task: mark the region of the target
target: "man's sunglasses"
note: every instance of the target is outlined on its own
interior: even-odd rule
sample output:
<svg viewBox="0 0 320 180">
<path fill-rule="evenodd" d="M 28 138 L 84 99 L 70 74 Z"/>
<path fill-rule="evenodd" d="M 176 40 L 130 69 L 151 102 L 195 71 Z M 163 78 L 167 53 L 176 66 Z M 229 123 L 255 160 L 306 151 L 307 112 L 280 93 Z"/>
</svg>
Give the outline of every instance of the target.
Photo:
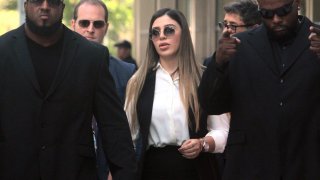
<svg viewBox="0 0 320 180">
<path fill-rule="evenodd" d="M 105 24 L 105 21 L 101 20 L 91 21 L 89 20 L 79 20 L 78 22 L 79 26 L 83 28 L 87 28 L 91 23 L 92 22 L 94 27 L 94 28 L 99 29 L 105 26 L 106 22 Z"/>
<path fill-rule="evenodd" d="M 292 11 L 293 7 L 294 0 L 293 1 L 287 4 L 286 4 L 283 6 L 273 10 L 263 9 L 259 9 L 259 11 L 262 17 L 266 19 L 269 19 L 273 18 L 275 14 L 280 17 L 282 17 L 287 15 Z"/>
<path fill-rule="evenodd" d="M 61 5 L 63 1 L 61 0 L 46 0 L 48 4 L 50 6 L 57 6 Z M 28 0 L 28 2 L 29 2 L 36 5 L 41 5 L 45 0 Z"/>
<path fill-rule="evenodd" d="M 168 25 L 167 27 L 166 25 L 163 31 L 163 34 L 167 37 L 173 36 L 175 33 L 175 29 L 176 27 L 172 25 Z M 154 40 L 160 37 L 161 31 L 159 28 L 152 28 L 152 29 L 150 33 L 150 39 L 153 40 Z"/>
<path fill-rule="evenodd" d="M 249 27 L 253 25 L 242 25 L 228 24 L 228 23 L 224 21 L 225 22 L 219 22 L 218 25 L 221 30 L 223 30 L 225 28 L 230 29 L 235 32 L 236 32 L 237 28 L 240 27 Z"/>
</svg>

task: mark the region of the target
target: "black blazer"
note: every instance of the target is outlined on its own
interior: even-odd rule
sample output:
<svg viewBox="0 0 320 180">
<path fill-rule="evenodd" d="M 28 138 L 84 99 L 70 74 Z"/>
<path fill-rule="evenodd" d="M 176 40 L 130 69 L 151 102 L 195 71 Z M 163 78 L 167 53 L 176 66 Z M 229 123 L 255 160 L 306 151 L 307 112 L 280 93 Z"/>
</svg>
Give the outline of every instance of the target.
<svg viewBox="0 0 320 180">
<path fill-rule="evenodd" d="M 91 124 L 93 113 L 96 118 L 101 131 L 103 146 L 106 152 L 114 179 L 133 179 L 136 169 L 134 152 L 127 119 L 115 90 L 114 83 L 108 69 L 108 50 L 100 45 L 91 43 L 81 36 L 64 27 L 64 39 L 62 56 L 53 82 L 47 94 L 41 92 L 29 54 L 24 31 L 24 26 L 23 26 L 0 37 L 0 150 L 0 180 L 18 179 L 33 180 L 37 179 L 48 180 L 91 180 L 96 179 L 96 167 Z"/>
<path fill-rule="evenodd" d="M 138 172 L 140 177 L 143 168 L 144 156 L 148 143 L 148 139 L 151 120 L 155 88 L 156 74 L 156 70 L 150 70 L 147 76 L 141 93 L 138 99 L 137 106 L 137 114 L 140 127 L 140 133 L 142 144 L 141 154 L 138 166 Z M 197 159 L 196 164 L 197 162 L 197 170 L 202 179 L 214 180 L 218 177 L 216 160 L 213 153 L 202 153 Z M 191 124 L 189 130 L 190 138 L 199 138 L 205 136 L 207 132 L 207 120 L 206 122 L 207 115 L 204 113 L 202 113 L 200 124 L 200 130 L 195 132 L 195 124 L 194 117 L 191 110 L 189 110 L 191 120 Z"/>
<path fill-rule="evenodd" d="M 241 42 L 238 47 L 237 52 L 226 67 L 217 67 L 214 61 L 209 65 L 202 78 L 199 90 L 201 105 L 211 114 L 217 114 L 228 112 L 232 114 L 229 134 L 226 149 L 226 163 L 223 180 L 251 180 L 255 179 L 264 180 L 309 180 L 320 179 L 320 76 L 320 59 L 309 49 L 310 45 L 308 38 L 310 33 L 309 28 L 312 24 L 308 19 L 304 18 L 296 37 L 291 46 L 286 49 L 288 57 L 284 59 L 286 63 L 281 70 L 275 60 L 265 26 L 263 25 L 255 29 L 237 35 Z"/>
</svg>

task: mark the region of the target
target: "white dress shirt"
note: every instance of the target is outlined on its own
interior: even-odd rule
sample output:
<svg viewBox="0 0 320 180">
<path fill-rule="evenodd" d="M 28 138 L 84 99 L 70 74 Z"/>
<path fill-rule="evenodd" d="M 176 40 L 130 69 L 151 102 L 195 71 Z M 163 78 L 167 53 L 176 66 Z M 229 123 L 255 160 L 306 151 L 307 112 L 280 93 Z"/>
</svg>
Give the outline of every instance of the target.
<svg viewBox="0 0 320 180">
<path fill-rule="evenodd" d="M 159 64 L 156 73 L 156 78 L 155 89 L 151 121 L 150 128 L 149 139 L 148 137 L 149 146 L 160 147 L 167 145 L 175 145 L 180 146 L 184 140 L 190 139 L 189 138 L 188 121 L 186 112 L 181 101 L 179 91 L 179 77 L 173 80 L 168 72 Z"/>
<path fill-rule="evenodd" d="M 216 153 L 223 153 L 226 145 L 228 136 L 230 121 L 231 116 L 230 113 L 224 113 L 226 114 L 216 115 L 209 115 L 207 119 L 208 127 L 208 131 L 209 131 L 206 136 L 210 136 L 214 139 L 215 143 L 215 148 L 213 152 Z"/>
<path fill-rule="evenodd" d="M 159 63 L 156 70 L 156 76 L 155 89 L 152 113 L 150 126 L 150 130 L 148 140 L 148 146 L 161 147 L 168 145 L 173 145 L 180 146 L 184 140 L 190 139 L 189 132 L 187 115 L 182 103 L 179 92 L 179 77 L 173 80 L 170 75 Z M 218 150 L 213 152 L 219 152 L 224 149 L 225 144 L 227 136 L 229 125 L 227 126 L 225 125 L 229 122 L 226 115 L 220 115 L 223 117 L 217 116 L 208 116 L 208 129 L 210 132 L 206 135 L 212 137 L 216 141 L 217 137 L 216 148 Z M 135 130 L 131 130 L 133 140 L 135 145 L 139 134 L 139 124 L 136 120 Z M 129 104 L 127 114 L 129 125 L 132 121 L 131 115 L 128 113 L 132 107 L 133 108 L 131 104 Z"/>
</svg>

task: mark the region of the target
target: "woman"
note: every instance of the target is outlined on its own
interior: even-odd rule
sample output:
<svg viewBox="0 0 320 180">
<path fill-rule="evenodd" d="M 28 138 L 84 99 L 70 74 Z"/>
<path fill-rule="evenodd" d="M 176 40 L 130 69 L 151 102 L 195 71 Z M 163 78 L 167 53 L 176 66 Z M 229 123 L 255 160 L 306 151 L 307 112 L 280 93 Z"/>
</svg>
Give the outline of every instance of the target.
<svg viewBox="0 0 320 180">
<path fill-rule="evenodd" d="M 139 163 L 139 172 L 143 180 L 156 180 L 160 179 L 171 180 L 198 180 L 206 178 L 213 180 L 215 179 L 214 169 L 210 168 L 215 164 L 207 164 L 203 162 L 211 162 L 207 157 L 199 155 L 205 145 L 211 143 L 212 147 L 207 150 L 214 148 L 214 141 L 206 143 L 202 137 L 206 134 L 206 120 L 200 121 L 201 117 L 200 107 L 198 102 L 197 89 L 202 73 L 201 66 L 195 59 L 193 46 L 187 22 L 183 14 L 176 10 L 166 8 L 158 10 L 152 17 L 149 28 L 150 38 L 147 48 L 146 60 L 142 62 L 138 70 L 130 80 L 127 87 L 126 102 L 125 107 L 134 140 L 140 139 L 142 144 Z"/>
</svg>

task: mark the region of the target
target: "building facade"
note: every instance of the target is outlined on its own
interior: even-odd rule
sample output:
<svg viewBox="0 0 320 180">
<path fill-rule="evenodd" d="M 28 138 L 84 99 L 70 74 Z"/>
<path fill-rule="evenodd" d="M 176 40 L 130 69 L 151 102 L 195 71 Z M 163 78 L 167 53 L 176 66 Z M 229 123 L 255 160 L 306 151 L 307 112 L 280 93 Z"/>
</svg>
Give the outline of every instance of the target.
<svg viewBox="0 0 320 180">
<path fill-rule="evenodd" d="M 145 58 L 146 49 L 148 38 L 148 26 L 152 15 L 157 9 L 168 7 L 178 9 L 183 12 L 189 22 L 190 30 L 195 49 L 196 57 L 198 61 L 202 62 L 204 58 L 212 54 L 215 50 L 217 40 L 220 34 L 218 26 L 217 27 L 218 22 L 223 20 L 224 14 L 223 5 L 235 0 L 135 0 L 134 4 L 135 34 L 134 45 L 135 43 L 134 53 L 138 62 Z M 320 12 L 315 9 L 320 7 L 320 0 L 302 0 L 301 14 L 305 15 L 315 22 L 320 23 Z"/>
</svg>

